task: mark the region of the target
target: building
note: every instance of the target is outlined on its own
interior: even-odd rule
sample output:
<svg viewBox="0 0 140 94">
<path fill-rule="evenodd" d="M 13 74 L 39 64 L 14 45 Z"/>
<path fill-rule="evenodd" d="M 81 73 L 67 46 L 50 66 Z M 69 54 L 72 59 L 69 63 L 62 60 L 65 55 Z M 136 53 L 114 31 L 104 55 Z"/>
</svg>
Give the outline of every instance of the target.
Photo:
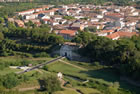
<svg viewBox="0 0 140 94">
<path fill-rule="evenodd" d="M 70 29 L 75 30 L 84 30 L 85 26 L 84 24 L 78 23 L 72 23 L 74 24 L 70 25 Z"/>
<path fill-rule="evenodd" d="M 72 60 L 76 58 L 78 58 L 76 59 L 80 58 L 80 55 L 79 55 L 75 52 L 81 47 L 79 46 L 75 43 L 70 42 L 66 42 L 61 46 L 60 51 L 60 55 L 63 56 L 64 56 Z"/>
<path fill-rule="evenodd" d="M 58 34 L 64 37 L 64 39 L 69 40 L 73 39 L 73 38 L 77 33 L 77 31 L 71 30 L 60 30 Z"/>
<path fill-rule="evenodd" d="M 60 71 L 57 75 L 58 78 L 62 79 L 63 77 L 63 75 Z"/>
<path fill-rule="evenodd" d="M 30 10 L 19 12 L 16 13 L 19 15 L 25 16 L 23 15 L 33 14 L 35 12 L 34 9 L 30 9 Z"/>
<path fill-rule="evenodd" d="M 125 37 L 130 38 L 135 35 L 139 35 L 135 32 L 127 32 L 120 31 L 116 32 L 106 36 L 107 37 L 113 40 L 119 40 L 117 39 L 121 38 Z"/>
<path fill-rule="evenodd" d="M 15 20 L 15 25 L 19 27 L 24 27 L 25 26 L 23 21 L 19 20 Z"/>
<path fill-rule="evenodd" d="M 38 15 L 34 14 L 27 14 L 29 15 L 25 15 L 24 17 L 27 21 L 28 20 L 34 19 L 38 17 Z"/>
<path fill-rule="evenodd" d="M 115 31 L 113 30 L 101 30 L 103 31 L 97 32 L 98 37 L 99 36 L 106 36 L 111 34 Z"/>
</svg>

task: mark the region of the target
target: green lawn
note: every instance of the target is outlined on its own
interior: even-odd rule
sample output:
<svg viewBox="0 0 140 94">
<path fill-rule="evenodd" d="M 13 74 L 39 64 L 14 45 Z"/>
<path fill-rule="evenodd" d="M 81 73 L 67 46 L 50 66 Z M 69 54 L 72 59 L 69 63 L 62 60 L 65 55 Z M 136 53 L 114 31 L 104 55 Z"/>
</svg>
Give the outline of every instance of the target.
<svg viewBox="0 0 140 94">
<path fill-rule="evenodd" d="M 62 91 L 58 91 L 53 93 L 54 94 L 79 94 L 74 90 L 66 90 Z"/>
<path fill-rule="evenodd" d="M 76 88 L 78 89 L 85 94 L 101 94 L 101 92 L 96 89 L 90 88 L 78 87 Z"/>
<path fill-rule="evenodd" d="M 7 57 L 0 57 L 0 61 L 7 62 L 19 62 L 23 60 L 27 60 L 30 61 L 31 64 L 35 65 L 46 62 L 47 61 L 49 61 L 55 58 L 47 57 L 31 58 L 25 58 L 18 56 L 9 56 Z"/>
<path fill-rule="evenodd" d="M 95 81 L 99 81 L 101 83 L 110 84 L 108 83 L 116 82 L 116 81 L 120 83 L 120 87 L 126 90 L 130 90 L 138 93 L 135 94 L 140 94 L 140 92 L 139 87 L 137 87 L 127 83 L 128 82 L 120 81 L 120 79 L 119 74 L 118 76 L 115 70 L 110 68 L 105 68 L 107 67 L 100 69 L 102 68 L 98 69 L 95 69 L 91 70 L 91 69 L 87 71 L 84 71 L 80 69 L 74 67 L 70 65 L 65 64 L 59 61 L 49 65 L 48 66 L 49 71 L 58 72 L 63 72 L 61 73 L 74 76 L 84 79 L 90 79 Z M 91 65 L 90 68 L 92 67 Z M 77 63 L 76 65 L 78 65 Z"/>
<path fill-rule="evenodd" d="M 77 75 L 80 71 L 83 71 L 79 69 L 66 64 L 62 63 L 58 61 L 58 62 L 53 63 L 48 65 L 48 70 L 50 71 L 61 72 L 67 74 L 73 75 Z"/>
<path fill-rule="evenodd" d="M 9 73 L 13 73 L 21 71 L 20 69 L 16 69 L 8 68 L 3 69 L 5 70 L 0 70 L 0 75 L 5 75 Z"/>
<path fill-rule="evenodd" d="M 87 79 L 92 80 L 95 82 L 97 81 L 103 84 L 109 84 L 116 81 L 120 83 L 120 87 L 126 90 L 130 90 L 138 93 L 135 94 L 140 94 L 140 92 L 139 87 L 136 87 L 127 83 L 128 82 L 120 81 L 119 75 L 117 75 L 116 71 L 113 69 L 106 67 L 99 67 L 91 65 L 87 63 L 75 62 L 76 63 L 69 61 L 68 62 L 78 66 L 86 68 L 88 70 L 83 70 L 79 68 L 75 67 L 72 66 L 59 61 L 52 63 L 48 65 L 47 64 L 49 72 L 42 69 L 31 71 L 24 74 L 31 78 L 30 79 L 29 81 L 25 83 L 25 82 L 20 84 L 19 86 L 15 87 L 16 89 L 21 88 L 30 87 L 34 86 L 39 85 L 38 82 L 38 78 L 45 76 L 52 75 L 56 75 L 56 73 L 61 72 L 65 75 L 64 77 L 65 81 L 70 81 L 71 84 L 73 88 L 75 88 L 79 89 L 85 94 L 99 93 L 99 94 L 101 93 L 97 90 L 92 88 L 88 88 L 80 86 L 76 86 L 80 83 L 82 83 L 81 81 L 77 81 L 77 80 L 70 77 L 69 76 L 77 77 L 85 80 Z M 52 60 L 54 58 L 25 58 L 32 61 L 32 63 L 38 64 L 43 62 L 46 61 Z M 10 62 L 14 62 L 22 60 L 22 58 L 21 57 L 17 58 L 13 57 L 1 57 L 0 60 Z M 0 75 L 4 75 L 13 72 L 17 72 L 22 70 L 17 69 L 5 68 L 5 69 L 0 71 Z M 56 94 L 77 94 L 77 92 L 73 90 L 65 89 L 64 91 L 60 91 L 53 93 Z M 37 93 L 40 94 L 42 94 L 42 92 Z M 35 91 L 31 91 L 29 92 L 34 92 Z M 33 94 L 35 93 L 31 93 Z"/>
<path fill-rule="evenodd" d="M 90 70 L 88 71 L 84 71 L 78 68 L 76 68 L 70 65 L 65 64 L 59 61 L 60 62 L 51 63 L 53 64 L 48 65 L 48 70 L 54 72 L 62 72 L 64 74 L 78 77 L 84 79 L 91 79 L 96 80 L 94 79 L 99 80 L 102 78 L 97 79 L 92 77 L 94 76 L 93 75 Z M 109 82 L 102 80 L 101 79 L 102 82 L 107 83 Z M 101 75 L 105 75 L 107 74 L 103 74 Z"/>
</svg>

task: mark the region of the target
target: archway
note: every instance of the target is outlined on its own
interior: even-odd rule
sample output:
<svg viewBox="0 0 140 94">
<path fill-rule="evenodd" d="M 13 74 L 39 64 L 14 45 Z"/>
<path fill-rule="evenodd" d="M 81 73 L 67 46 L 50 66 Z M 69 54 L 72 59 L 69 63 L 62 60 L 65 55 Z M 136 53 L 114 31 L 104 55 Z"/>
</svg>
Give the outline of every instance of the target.
<svg viewBox="0 0 140 94">
<path fill-rule="evenodd" d="M 65 57 L 67 57 L 67 52 L 65 52 Z"/>
</svg>

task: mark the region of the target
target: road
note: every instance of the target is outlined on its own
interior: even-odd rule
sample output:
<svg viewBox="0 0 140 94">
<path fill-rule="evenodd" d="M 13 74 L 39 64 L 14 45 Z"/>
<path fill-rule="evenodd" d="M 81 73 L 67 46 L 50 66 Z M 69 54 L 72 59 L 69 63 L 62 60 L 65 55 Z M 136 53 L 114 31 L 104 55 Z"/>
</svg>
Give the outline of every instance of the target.
<svg viewBox="0 0 140 94">
<path fill-rule="evenodd" d="M 61 56 L 57 58 L 50 61 L 48 61 L 42 64 L 39 64 L 33 67 L 27 69 L 23 71 L 16 73 L 19 74 L 23 74 L 23 73 L 31 71 L 39 68 L 46 65 L 54 62 L 60 59 L 64 58 L 66 58 Z"/>
</svg>

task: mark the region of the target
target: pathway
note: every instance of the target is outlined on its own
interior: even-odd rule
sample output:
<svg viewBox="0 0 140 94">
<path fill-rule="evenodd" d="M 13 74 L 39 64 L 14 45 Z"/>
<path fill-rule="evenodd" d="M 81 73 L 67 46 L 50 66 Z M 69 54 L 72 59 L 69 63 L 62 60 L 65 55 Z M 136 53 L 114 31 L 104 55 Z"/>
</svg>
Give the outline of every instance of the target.
<svg viewBox="0 0 140 94">
<path fill-rule="evenodd" d="M 31 70 L 39 69 L 41 67 L 54 62 L 60 59 L 64 58 L 66 58 L 61 56 L 57 58 L 46 62 L 41 64 L 39 64 L 30 68 L 27 69 L 23 71 L 16 73 L 18 74 L 22 74 L 26 72 L 33 71 Z"/>
<path fill-rule="evenodd" d="M 87 69 L 76 65 L 70 63 L 60 59 L 59 61 L 68 65 L 70 65 L 76 68 L 78 68 L 85 71 L 89 71 Z"/>
<path fill-rule="evenodd" d="M 85 94 L 83 93 L 79 90 L 75 88 L 69 88 L 64 86 L 66 82 L 62 79 L 59 78 L 60 82 L 61 82 L 61 86 L 63 89 L 72 90 L 77 92 L 77 94 Z"/>
<path fill-rule="evenodd" d="M 27 91 L 31 90 L 38 89 L 41 87 L 39 86 L 34 86 L 34 87 L 22 88 L 18 89 L 18 91 Z"/>
</svg>

